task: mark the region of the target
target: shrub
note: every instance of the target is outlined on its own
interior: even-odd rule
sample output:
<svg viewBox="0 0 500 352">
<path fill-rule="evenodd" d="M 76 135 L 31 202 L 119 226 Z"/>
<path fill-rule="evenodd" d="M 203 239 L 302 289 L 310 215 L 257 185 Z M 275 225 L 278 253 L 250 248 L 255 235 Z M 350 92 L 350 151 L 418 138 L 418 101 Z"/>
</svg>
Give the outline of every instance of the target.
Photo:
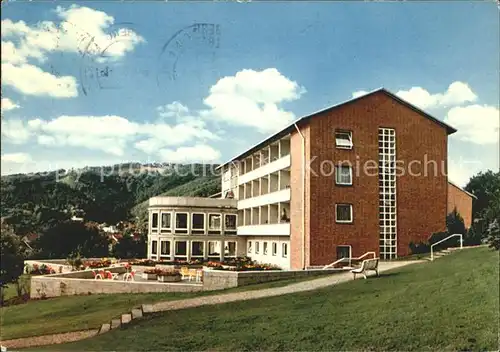
<svg viewBox="0 0 500 352">
<path fill-rule="evenodd" d="M 429 253 L 430 251 L 430 246 L 428 243 L 420 242 L 416 243 L 410 242 L 409 246 L 410 248 L 411 254 L 420 254 Z"/>
<path fill-rule="evenodd" d="M 170 277 L 181 276 L 180 272 L 176 270 L 159 270 L 161 271 L 156 274 L 159 276 L 166 276 Z"/>
</svg>

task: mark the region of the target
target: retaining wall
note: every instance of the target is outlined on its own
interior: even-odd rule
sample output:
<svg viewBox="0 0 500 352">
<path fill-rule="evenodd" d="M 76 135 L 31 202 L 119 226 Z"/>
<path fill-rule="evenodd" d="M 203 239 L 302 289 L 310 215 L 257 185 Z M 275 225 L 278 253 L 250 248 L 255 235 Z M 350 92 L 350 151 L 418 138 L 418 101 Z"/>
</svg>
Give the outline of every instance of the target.
<svg viewBox="0 0 500 352">
<path fill-rule="evenodd" d="M 218 290 L 242 286 L 273 281 L 312 276 L 330 275 L 332 274 L 346 272 L 346 269 L 337 269 L 301 270 L 291 270 L 277 271 L 273 270 L 265 271 L 249 271 L 243 272 L 214 270 L 203 270 L 203 290 Z"/>
</svg>

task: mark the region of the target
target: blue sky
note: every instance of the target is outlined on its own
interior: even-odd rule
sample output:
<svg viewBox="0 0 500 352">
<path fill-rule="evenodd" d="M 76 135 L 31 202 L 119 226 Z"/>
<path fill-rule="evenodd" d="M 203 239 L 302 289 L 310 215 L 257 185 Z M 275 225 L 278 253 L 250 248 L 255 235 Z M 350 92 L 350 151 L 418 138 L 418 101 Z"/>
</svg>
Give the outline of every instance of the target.
<svg viewBox="0 0 500 352">
<path fill-rule="evenodd" d="M 124 161 L 164 162 L 225 161 L 296 118 L 382 86 L 459 129 L 449 140 L 449 177 L 462 185 L 478 170 L 498 169 L 499 25 L 497 5 L 493 2 L 346 3 L 342 2 L 239 3 L 81 2 L 76 5 L 67 2 L 9 3 L 2 6 L 2 174 L 105 164 Z"/>
</svg>

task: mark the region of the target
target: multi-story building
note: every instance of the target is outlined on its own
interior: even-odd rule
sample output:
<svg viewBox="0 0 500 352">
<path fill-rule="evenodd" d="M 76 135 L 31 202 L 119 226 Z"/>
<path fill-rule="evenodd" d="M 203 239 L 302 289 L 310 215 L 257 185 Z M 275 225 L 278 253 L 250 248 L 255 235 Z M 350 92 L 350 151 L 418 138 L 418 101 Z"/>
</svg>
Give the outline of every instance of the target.
<svg viewBox="0 0 500 352">
<path fill-rule="evenodd" d="M 237 236 L 237 217 L 236 200 L 228 199 L 185 197 L 160 197 L 152 197 L 149 201 L 149 215 L 148 258 L 156 260 L 171 260 L 178 259 L 183 260 L 200 259 L 221 261 L 225 258 L 245 255 L 245 240 Z"/>
<path fill-rule="evenodd" d="M 409 254 L 409 243 L 426 241 L 432 233 L 445 230 L 448 198 L 447 161 L 447 139 L 455 129 L 384 89 L 380 89 L 365 95 L 301 118 L 295 122 L 222 165 L 222 195 L 237 199 L 238 218 L 237 237 L 245 239 L 247 255 L 261 262 L 274 263 L 286 268 L 303 268 L 328 264 L 340 257 L 361 255 L 373 250 L 383 259 L 391 259 Z"/>
</svg>

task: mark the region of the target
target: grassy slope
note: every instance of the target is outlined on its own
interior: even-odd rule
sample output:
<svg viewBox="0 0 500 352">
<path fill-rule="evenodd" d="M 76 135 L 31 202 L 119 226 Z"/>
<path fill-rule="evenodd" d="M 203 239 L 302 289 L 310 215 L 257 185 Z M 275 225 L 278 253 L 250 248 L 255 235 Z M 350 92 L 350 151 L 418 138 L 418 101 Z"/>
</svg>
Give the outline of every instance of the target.
<svg viewBox="0 0 500 352">
<path fill-rule="evenodd" d="M 293 283 L 313 279 L 311 278 L 302 278 L 279 281 L 213 292 L 208 291 L 191 293 L 158 293 L 75 296 L 54 298 L 42 301 L 31 301 L 26 304 L 5 307 L 0 309 L 2 321 L 1 335 L 3 339 L 8 339 L 90 329 L 97 328 L 103 323 L 145 303 L 189 298 L 198 296 L 259 289 L 264 288 L 283 286 Z"/>
<path fill-rule="evenodd" d="M 119 330 L 94 338 L 60 346 L 64 350 L 113 350 L 117 351 L 134 350 L 140 351 L 155 350 L 320 350 L 491 350 L 498 348 L 499 280 L 498 253 L 486 248 L 464 250 L 431 263 L 408 266 L 386 274 L 377 279 L 359 280 L 321 290 L 265 299 L 211 306 L 164 313 L 135 322 L 123 330 Z"/>
</svg>

